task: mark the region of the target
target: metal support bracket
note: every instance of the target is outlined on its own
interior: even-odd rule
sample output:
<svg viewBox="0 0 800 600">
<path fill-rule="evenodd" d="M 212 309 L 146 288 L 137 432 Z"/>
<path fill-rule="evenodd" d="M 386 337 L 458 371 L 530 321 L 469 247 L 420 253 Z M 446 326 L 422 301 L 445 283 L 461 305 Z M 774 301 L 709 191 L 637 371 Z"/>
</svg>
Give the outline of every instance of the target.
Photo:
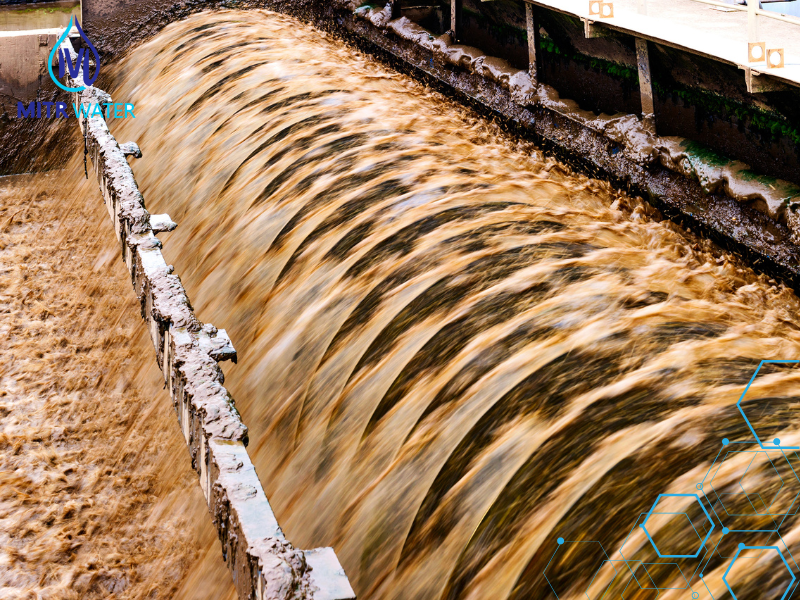
<svg viewBox="0 0 800 600">
<path fill-rule="evenodd" d="M 778 91 L 782 91 L 788 89 L 786 85 L 772 78 L 767 76 L 759 71 L 743 66 L 739 67 L 745 71 L 746 86 L 748 93 L 762 93 Z"/>
<path fill-rule="evenodd" d="M 620 34 L 613 30 L 607 28 L 602 25 L 590 19 L 582 18 L 584 25 L 584 35 L 586 39 L 599 38 L 617 38 L 621 37 Z"/>
</svg>

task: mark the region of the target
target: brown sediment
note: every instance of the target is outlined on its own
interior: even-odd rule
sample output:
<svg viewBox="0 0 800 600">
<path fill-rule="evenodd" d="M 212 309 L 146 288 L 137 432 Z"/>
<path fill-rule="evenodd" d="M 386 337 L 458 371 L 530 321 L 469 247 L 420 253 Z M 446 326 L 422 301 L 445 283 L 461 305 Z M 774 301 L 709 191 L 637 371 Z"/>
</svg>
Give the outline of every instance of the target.
<svg viewBox="0 0 800 600">
<path fill-rule="evenodd" d="M 3 310 L 0 319 L 0 403 L 2 407 L 2 452 L 0 456 L 0 517 L 2 524 L 2 598 L 103 599 L 173 597 L 193 560 L 215 539 L 205 516 L 205 503 L 191 471 L 169 401 L 140 322 L 136 300 L 120 264 L 117 244 L 105 220 L 103 203 L 92 182 L 82 181 L 82 165 L 75 159 L 68 170 L 0 178 L 0 293 Z"/>
</svg>

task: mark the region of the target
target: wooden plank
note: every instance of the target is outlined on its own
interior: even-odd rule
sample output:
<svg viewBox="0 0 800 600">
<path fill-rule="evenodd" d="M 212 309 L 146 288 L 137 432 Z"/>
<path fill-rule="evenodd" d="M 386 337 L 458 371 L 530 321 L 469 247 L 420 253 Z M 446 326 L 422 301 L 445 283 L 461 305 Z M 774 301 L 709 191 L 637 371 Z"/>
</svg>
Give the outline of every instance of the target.
<svg viewBox="0 0 800 600">
<path fill-rule="evenodd" d="M 590 37 L 599 37 L 607 31 L 644 39 L 668 47 L 687 52 L 723 63 L 745 68 L 747 56 L 746 52 L 747 46 L 744 39 L 740 43 L 728 35 L 718 35 L 725 32 L 719 32 L 715 35 L 702 35 L 702 31 L 691 21 L 662 23 L 650 10 L 650 16 L 635 13 L 623 13 L 600 24 L 592 22 L 588 27 Z M 588 4 L 578 0 L 524 0 L 537 8 L 549 10 L 574 17 L 584 21 L 594 21 L 588 13 Z M 787 63 L 786 68 L 774 70 L 764 77 L 791 85 L 800 87 L 800 66 Z M 695 0 L 690 3 L 717 4 L 711 0 Z M 755 11 L 759 17 L 766 17 L 765 11 Z M 738 6 L 742 10 L 749 10 L 744 6 Z M 726 3 L 727 7 L 737 7 Z M 655 4 L 650 8 L 655 10 Z"/>
<path fill-rule="evenodd" d="M 759 4 L 759 0 L 747 0 L 748 18 L 748 43 L 756 43 L 760 42 L 759 35 L 758 18 L 757 13 L 760 8 Z"/>
</svg>

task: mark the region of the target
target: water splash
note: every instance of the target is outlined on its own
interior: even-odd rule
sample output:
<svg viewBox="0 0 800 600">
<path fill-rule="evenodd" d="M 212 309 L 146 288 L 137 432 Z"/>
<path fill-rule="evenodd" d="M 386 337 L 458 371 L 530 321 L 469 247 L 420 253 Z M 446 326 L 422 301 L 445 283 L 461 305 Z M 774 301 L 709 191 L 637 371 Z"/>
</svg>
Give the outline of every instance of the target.
<svg viewBox="0 0 800 600">
<path fill-rule="evenodd" d="M 240 353 L 240 364 L 228 370 L 226 381 L 250 429 L 254 461 L 286 534 L 305 547 L 333 544 L 360 598 L 551 598 L 541 574 L 559 536 L 573 541 L 588 531 L 612 545 L 623 542 L 635 512 L 649 509 L 655 496 L 706 470 L 722 436 L 740 440 L 748 435 L 734 403 L 760 359 L 800 354 L 797 296 L 748 270 L 741 262 L 656 216 L 643 202 L 614 191 L 608 185 L 581 177 L 447 100 L 294 20 L 266 12 L 223 11 L 176 22 L 121 62 L 116 92 L 143 105 L 143 118 L 114 124 L 118 137 L 137 140 L 145 155 L 136 164 L 136 177 L 152 211 L 172 214 L 180 228 L 165 238 L 165 256 L 175 263 L 203 319 L 226 325 Z M 769 393 L 796 408 L 800 375 L 780 372 L 769 383 Z M 774 421 L 774 438 L 799 426 L 796 409 Z M 572 574 L 576 598 L 590 576 L 577 565 Z"/>
<path fill-rule="evenodd" d="M 80 159 L 77 154 L 65 170 L 0 178 L 0 295 L 5 309 L 0 313 L 0 492 L 0 597 L 12 599 L 88 600 L 174 598 L 199 543 L 192 539 L 198 528 L 207 527 L 209 543 L 216 539 L 202 494 L 191 466 L 163 385 L 127 274 L 115 260 L 120 252 L 96 183 L 76 176 Z M 209 591 L 189 598 L 236 599 Z M 230 586 L 230 575 L 222 566 L 219 580 Z"/>
</svg>

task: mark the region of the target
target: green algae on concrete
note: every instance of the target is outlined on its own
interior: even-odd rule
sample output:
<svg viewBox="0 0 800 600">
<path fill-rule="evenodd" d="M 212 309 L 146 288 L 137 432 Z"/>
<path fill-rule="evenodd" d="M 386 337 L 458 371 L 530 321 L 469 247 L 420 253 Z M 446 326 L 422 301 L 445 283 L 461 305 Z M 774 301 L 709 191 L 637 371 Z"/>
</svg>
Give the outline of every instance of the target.
<svg viewBox="0 0 800 600">
<path fill-rule="evenodd" d="M 746 125 L 749 130 L 771 141 L 787 140 L 800 147 L 800 129 L 779 113 L 741 102 L 712 91 L 678 86 L 666 86 L 655 79 L 652 86 L 661 99 L 673 95 L 681 99 L 685 105 L 699 108 L 724 120 L 736 120 Z M 545 52 L 571 60 L 622 81 L 638 85 L 639 81 L 637 69 L 625 64 L 593 57 L 562 47 L 550 36 L 541 34 L 539 48 Z"/>
<path fill-rule="evenodd" d="M 44 5 L 31 5 L 0 6 L 0 31 L 20 31 L 42 29 L 51 29 L 65 27 L 69 24 L 70 18 L 74 15 L 81 18 L 81 7 L 80 2 L 68 1 L 70 2 L 61 2 Z"/>
<path fill-rule="evenodd" d="M 638 71 L 630 66 L 612 61 L 593 57 L 583 54 L 563 49 L 550 37 L 545 34 L 540 34 L 539 48 L 549 53 L 557 55 L 576 62 L 630 83 L 638 85 Z"/>
<path fill-rule="evenodd" d="M 735 118 L 753 132 L 772 140 L 786 138 L 795 144 L 800 146 L 800 129 L 789 122 L 789 120 L 775 112 L 766 110 L 760 107 L 746 104 L 711 91 L 679 87 L 666 88 L 654 80 L 653 85 L 655 90 L 662 98 L 671 94 L 681 98 L 686 105 L 700 108 L 722 119 L 728 119 Z"/>
<path fill-rule="evenodd" d="M 710 166 L 720 167 L 729 166 L 733 161 L 704 145 L 694 141 L 688 140 L 684 140 L 680 145 L 684 150 L 688 158 L 693 161 L 701 161 Z"/>
</svg>

